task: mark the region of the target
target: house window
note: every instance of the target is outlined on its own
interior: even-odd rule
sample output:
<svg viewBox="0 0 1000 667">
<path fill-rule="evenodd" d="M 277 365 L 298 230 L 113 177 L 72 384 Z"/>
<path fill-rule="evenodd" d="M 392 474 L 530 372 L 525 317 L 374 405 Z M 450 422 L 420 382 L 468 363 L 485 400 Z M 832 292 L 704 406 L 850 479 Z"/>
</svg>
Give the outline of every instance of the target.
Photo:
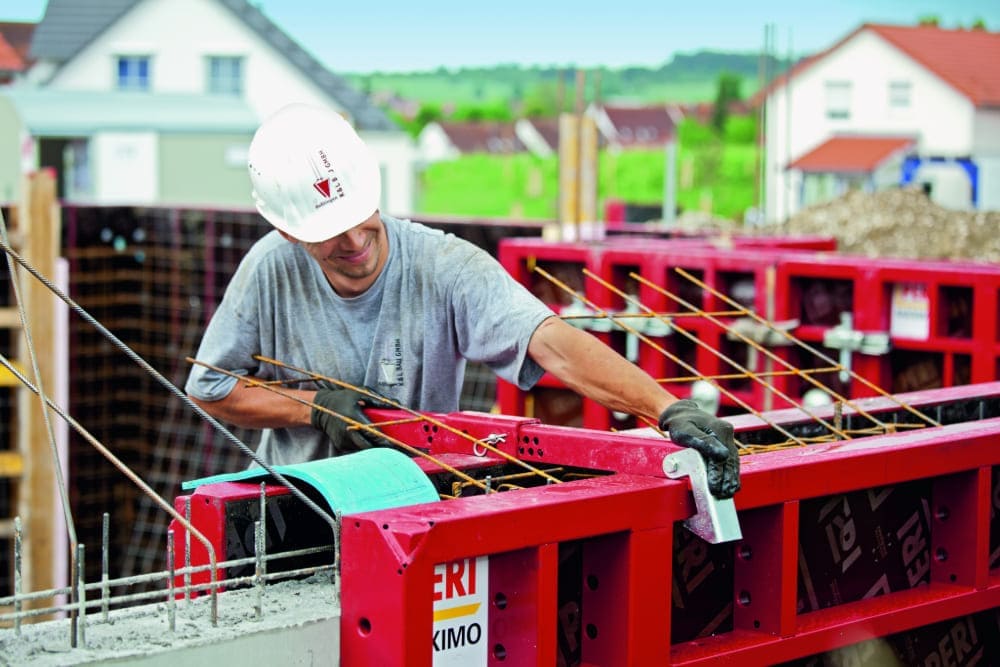
<svg viewBox="0 0 1000 667">
<path fill-rule="evenodd" d="M 207 60 L 207 91 L 212 94 L 235 95 L 241 95 L 243 91 L 243 58 L 230 56 L 209 56 Z"/>
<path fill-rule="evenodd" d="M 889 107 L 892 109 L 905 109 L 910 107 L 911 103 L 911 83 L 907 81 L 890 81 L 888 90 L 889 100 Z"/>
<path fill-rule="evenodd" d="M 851 88 L 851 83 L 846 81 L 829 81 L 825 83 L 826 101 L 826 116 L 830 119 L 850 119 Z"/>
<path fill-rule="evenodd" d="M 118 90 L 141 91 L 148 91 L 150 87 L 150 58 L 146 56 L 119 56 L 117 60 L 117 86 Z"/>
</svg>

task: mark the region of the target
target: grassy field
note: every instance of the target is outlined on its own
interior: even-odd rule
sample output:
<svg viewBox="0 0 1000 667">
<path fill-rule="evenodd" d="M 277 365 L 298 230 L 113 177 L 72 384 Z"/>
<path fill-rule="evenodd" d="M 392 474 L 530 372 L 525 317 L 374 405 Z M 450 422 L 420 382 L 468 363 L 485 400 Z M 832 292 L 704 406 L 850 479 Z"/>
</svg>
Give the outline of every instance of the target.
<svg viewBox="0 0 1000 667">
<path fill-rule="evenodd" d="M 543 219 L 556 219 L 558 215 L 558 163 L 556 158 L 543 159 L 522 154 L 507 156 L 470 155 L 453 161 L 434 163 L 421 174 L 418 213 L 430 215 Z M 754 204 L 756 149 L 752 144 L 721 144 L 689 150 L 683 147 L 678 151 L 676 172 L 678 181 L 677 202 L 682 209 L 705 211 L 721 217 L 741 219 L 745 210 Z M 634 204 L 660 204 L 663 198 L 665 157 L 661 151 L 631 151 L 617 154 L 605 153 L 600 156 L 598 184 L 599 211 L 606 199 L 615 198 Z"/>
</svg>

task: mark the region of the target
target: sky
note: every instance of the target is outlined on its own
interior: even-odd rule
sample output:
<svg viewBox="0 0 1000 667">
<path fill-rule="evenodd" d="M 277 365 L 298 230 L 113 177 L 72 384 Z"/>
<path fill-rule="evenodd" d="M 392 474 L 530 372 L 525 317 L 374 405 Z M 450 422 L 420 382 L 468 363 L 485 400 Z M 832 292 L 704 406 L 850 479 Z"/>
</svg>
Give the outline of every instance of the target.
<svg viewBox="0 0 1000 667">
<path fill-rule="evenodd" d="M 968 27 L 977 19 L 985 20 L 988 30 L 1000 32 L 1000 0 L 756 0 L 575 0 L 507 0 L 503 4 L 473 0 L 372 0 L 343 3 L 326 0 L 251 0 L 274 22 L 331 69 L 344 73 L 399 72 L 505 64 L 618 68 L 627 66 L 656 67 L 670 60 L 673 53 L 706 49 L 737 52 L 757 52 L 763 48 L 765 25 L 772 24 L 777 55 L 797 57 L 828 48 L 863 22 L 914 24 L 921 16 L 938 16 L 943 27 Z M 0 0 L 0 21 L 37 21 L 43 16 L 46 0 Z"/>
</svg>

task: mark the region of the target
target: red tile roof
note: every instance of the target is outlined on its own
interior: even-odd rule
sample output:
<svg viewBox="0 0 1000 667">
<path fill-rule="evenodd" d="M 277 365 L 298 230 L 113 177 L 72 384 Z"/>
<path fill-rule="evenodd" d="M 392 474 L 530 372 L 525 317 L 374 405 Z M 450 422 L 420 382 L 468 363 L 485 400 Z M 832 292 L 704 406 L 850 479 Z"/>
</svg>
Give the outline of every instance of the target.
<svg viewBox="0 0 1000 667">
<path fill-rule="evenodd" d="M 869 25 L 871 29 L 969 98 L 977 107 L 988 106 L 1000 106 L 1000 33 L 993 33 L 982 30 L 944 30 L 931 26 L 906 27 L 882 25 Z"/>
<path fill-rule="evenodd" d="M 30 61 L 29 54 L 32 36 L 37 24 L 24 22 L 0 22 L 0 34 L 4 39 L 17 53 L 22 61 L 26 63 Z"/>
<path fill-rule="evenodd" d="M 440 121 L 440 126 L 454 146 L 462 153 L 484 153 L 503 154 L 520 152 L 526 149 L 517 137 L 512 123 L 490 122 L 454 122 Z"/>
<path fill-rule="evenodd" d="M 24 61 L 14 48 L 7 41 L 1 33 L 0 36 L 0 72 L 19 72 L 23 70 L 25 66 Z"/>
<path fill-rule="evenodd" d="M 863 24 L 828 49 L 803 59 L 794 65 L 789 73 L 778 76 L 771 84 L 754 94 L 754 103 L 759 104 L 762 96 L 774 92 L 786 83 L 789 75 L 795 77 L 842 46 L 864 30 L 871 30 L 967 97 L 978 107 L 989 106 L 1000 106 L 1000 68 L 996 65 L 1000 60 L 1000 33 L 976 29 L 968 30 L 948 30 L 933 26 L 899 26 L 879 24 Z"/>
<path fill-rule="evenodd" d="M 916 143 L 912 138 L 896 137 L 853 136 L 838 136 L 830 139 L 792 162 L 788 168 L 801 170 L 807 172 L 868 173 L 873 171 L 887 159 L 898 152 Z"/>
<path fill-rule="evenodd" d="M 674 123 L 666 108 L 662 106 L 646 107 L 623 107 L 605 106 L 604 110 L 608 118 L 613 125 L 617 134 L 617 142 L 623 146 L 637 147 L 644 146 L 663 146 L 675 133 Z"/>
</svg>

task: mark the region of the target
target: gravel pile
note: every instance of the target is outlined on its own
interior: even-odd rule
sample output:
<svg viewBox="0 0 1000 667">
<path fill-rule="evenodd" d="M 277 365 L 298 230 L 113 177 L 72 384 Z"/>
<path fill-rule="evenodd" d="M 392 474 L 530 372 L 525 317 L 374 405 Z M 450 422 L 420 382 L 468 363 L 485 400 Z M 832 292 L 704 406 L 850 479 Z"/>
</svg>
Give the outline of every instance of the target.
<svg viewBox="0 0 1000 667">
<path fill-rule="evenodd" d="M 840 252 L 873 257 L 896 257 L 918 259 L 961 259 L 1000 263 L 1000 212 L 958 211 L 946 209 L 930 201 L 920 190 L 898 189 L 874 193 L 852 192 L 830 202 L 804 209 L 778 228 L 771 228 L 765 233 L 786 234 L 819 234 L 836 237 Z"/>
</svg>

